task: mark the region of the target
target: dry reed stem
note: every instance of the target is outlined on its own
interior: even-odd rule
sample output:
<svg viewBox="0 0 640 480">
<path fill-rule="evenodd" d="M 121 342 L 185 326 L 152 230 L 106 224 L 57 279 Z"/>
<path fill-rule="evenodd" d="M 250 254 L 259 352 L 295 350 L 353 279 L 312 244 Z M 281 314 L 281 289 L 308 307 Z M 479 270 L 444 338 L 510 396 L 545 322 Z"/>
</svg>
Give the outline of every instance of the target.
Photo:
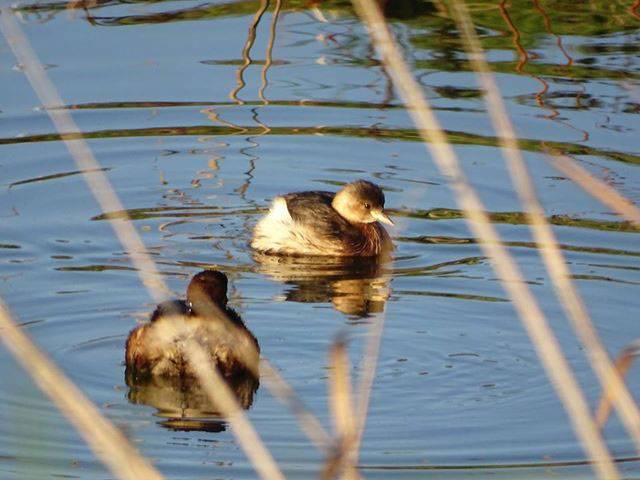
<svg viewBox="0 0 640 480">
<path fill-rule="evenodd" d="M 356 438 L 356 430 L 355 413 L 353 408 L 352 399 L 351 383 L 349 371 L 350 365 L 344 340 L 338 339 L 333 344 L 330 351 L 329 393 L 331 410 L 337 439 L 337 448 L 335 454 L 330 457 L 325 468 L 325 472 L 332 472 L 329 474 L 325 473 L 326 478 L 332 478 L 334 473 L 341 474 L 347 479 L 355 479 L 360 478 L 354 467 L 354 442 Z"/>
<path fill-rule="evenodd" d="M 357 417 L 356 426 L 356 437 L 354 441 L 353 463 L 357 466 L 359 459 L 359 453 L 365 429 L 370 399 L 370 393 L 372 389 L 376 371 L 385 319 L 385 314 L 383 311 L 380 315 L 376 316 L 368 333 L 368 341 L 361 364 L 361 377 L 358 389 L 357 406 L 356 413 Z"/>
<path fill-rule="evenodd" d="M 46 73 L 41 63 L 14 18 L 11 10 L 3 7 L 0 11 L 0 27 L 18 60 L 23 66 L 28 79 L 42 102 L 55 126 L 80 169 L 84 171 L 90 170 L 95 172 L 83 176 L 103 211 L 125 211 L 123 207 L 105 175 L 100 171 L 100 166 L 71 116 L 64 108 L 64 104 Z M 109 220 L 121 244 L 126 248 L 143 283 L 156 302 L 163 301 L 169 291 L 159 275 L 155 264 L 146 251 L 128 216 L 119 219 L 110 218 Z M 237 407 L 237 402 L 231 397 L 232 402 L 228 401 L 230 393 L 225 383 L 221 389 L 223 401 L 217 402 L 223 412 L 233 412 L 230 421 L 238 440 L 259 473 L 264 474 L 264 478 L 277 479 L 284 478 L 241 411 L 233 410 L 229 405 Z M 10 350 L 19 358 L 36 349 L 25 337 L 20 346 Z M 94 438 L 95 430 L 90 430 L 91 434 L 86 434 L 85 439 L 91 446 L 102 437 Z M 203 374 L 204 381 L 210 381 L 203 387 L 220 384 Z M 162 478 L 152 472 L 137 478 Z M 44 367 L 50 371 L 56 371 L 52 363 Z M 65 379 L 71 389 L 78 390 L 71 382 Z M 39 372 L 30 370 L 30 374 L 35 377 Z M 68 138 L 69 134 L 80 138 L 74 140 Z M 100 457 L 105 461 L 106 454 Z M 64 408 L 56 402 L 60 409 Z M 41 358 L 46 363 L 46 357 Z M 121 478 L 134 478 L 129 476 Z"/>
<path fill-rule="evenodd" d="M 79 129 L 64 104 L 25 35 L 16 21 L 11 8 L 3 7 L 0 11 L 0 28 L 43 106 L 75 161 L 85 180 L 103 212 L 114 211 L 126 212 L 118 197 L 82 135 Z M 126 250 L 138 274 L 154 300 L 158 303 L 165 299 L 170 292 L 162 280 L 155 264 L 147 253 L 144 245 L 128 216 L 125 218 L 110 218 L 109 222 L 119 240 Z"/>
<path fill-rule="evenodd" d="M 124 480 L 160 480 L 164 477 L 149 463 L 116 427 L 102 415 L 98 408 L 34 345 L 23 331 L 15 324 L 7 307 L 0 298 L 0 337 L 7 348 L 29 374 L 37 385 L 53 402 L 86 442 L 94 453 L 117 478 Z"/>
<path fill-rule="evenodd" d="M 381 343 L 384 323 L 386 315 L 384 311 L 377 315 L 367 334 L 367 345 L 360 364 L 361 375 L 358 387 L 358 393 L 355 414 L 355 436 L 349 443 L 348 453 L 351 458 L 348 468 L 355 471 L 348 471 L 346 475 L 358 475 L 354 467 L 358 464 L 360 449 L 367 419 L 370 396 L 374 381 Z M 345 453 L 344 448 L 338 448 L 327 460 L 322 478 L 331 478 L 333 468 L 339 467 Z M 313 8 L 315 18 L 325 23 L 329 23 L 318 7 Z M 405 223 L 402 218 L 396 225 L 396 231 L 403 230 Z"/>
<path fill-rule="evenodd" d="M 2 339 L 7 347 L 39 386 L 50 398 L 78 431 L 101 461 L 119 478 L 126 479 L 144 478 L 159 479 L 163 478 L 152 466 L 147 463 L 127 440 L 99 411 L 82 393 L 29 339 L 13 322 L 6 307 L 0 303 L 0 318 L 2 326 Z M 0 9 L 0 29 L 56 127 L 70 152 L 103 210 L 123 210 L 122 206 L 84 140 L 70 140 L 67 135 L 79 134 L 79 130 L 68 113 L 62 108 L 63 103 L 47 76 L 41 63 L 14 18 L 12 10 L 7 7 Z M 111 219 L 111 223 L 120 241 L 127 248 L 140 277 L 156 300 L 161 301 L 165 296 L 166 288 L 160 279 L 154 263 L 148 257 L 143 245 L 132 226 L 127 221 Z"/>
<path fill-rule="evenodd" d="M 372 324 L 370 330 L 367 334 L 368 340 L 366 349 L 360 365 L 362 373 L 358 387 L 357 407 L 355 411 L 355 437 L 352 441 L 351 451 L 352 459 L 350 468 L 358 464 L 359 452 L 367 418 L 370 395 L 375 376 L 385 318 L 385 314 L 383 311 Z M 271 387 L 272 393 L 288 404 L 298 419 L 302 429 L 317 448 L 325 448 L 330 438 L 317 419 L 307 411 L 299 410 L 302 406 L 301 402 L 291 396 L 288 401 L 289 394 L 287 390 L 294 394 L 293 389 L 283 383 L 280 388 Z M 269 41 L 267 60 L 270 66 L 272 61 L 271 56 L 273 41 L 275 34 L 274 28 L 280 6 L 281 0 L 276 0 L 275 18 L 272 24 L 272 31 Z M 331 464 L 340 463 L 344 452 L 339 450 L 332 453 L 333 457 L 328 459 L 323 478 L 330 476 Z M 324 23 L 329 23 L 317 6 L 312 8 L 315 18 Z M 278 374 L 268 362 L 264 361 L 273 374 Z M 402 226 L 398 222 L 395 230 L 401 230 Z M 268 102 L 261 94 L 261 98 L 266 104 Z M 266 67 L 263 71 L 266 81 Z M 279 375 L 280 381 L 285 382 Z"/>
<path fill-rule="evenodd" d="M 464 212 L 474 236 L 480 239 L 480 246 L 489 258 L 506 291 L 509 295 L 530 337 L 540 359 L 567 412 L 579 439 L 593 463 L 594 468 L 600 478 L 611 480 L 619 478 L 619 474 L 592 418 L 586 401 L 561 350 L 559 345 L 535 299 L 526 284 L 517 265 L 506 250 L 488 217 L 481 201 L 466 179 L 455 154 L 431 109 L 424 98 L 421 87 L 415 80 L 396 44 L 377 3 L 373 0 L 352 0 L 357 12 L 368 27 L 370 36 L 420 132 L 425 144 L 442 174 L 448 178 L 459 205 Z"/>
<path fill-rule="evenodd" d="M 551 164 L 560 171 L 594 197 L 617 213 L 636 225 L 640 225 L 640 209 L 610 186 L 601 180 L 595 177 L 569 157 L 551 152 L 552 157 Z"/>
<path fill-rule="evenodd" d="M 237 401 L 233 393 L 220 373 L 207 354 L 198 344 L 191 342 L 188 346 L 187 351 L 189 360 L 197 375 L 199 381 L 208 396 L 232 427 L 233 433 L 244 452 L 261 478 L 265 480 L 284 480 L 285 478 L 274 459 L 266 448 Z"/>
<path fill-rule="evenodd" d="M 289 408 L 295 415 L 302 430 L 319 451 L 326 452 L 329 450 L 332 441 L 331 437 L 316 417 L 306 409 L 302 402 L 294 390 L 271 364 L 267 359 L 262 358 L 260 363 L 261 381 L 262 379 L 273 396 Z"/>
<path fill-rule="evenodd" d="M 190 342 L 185 346 L 185 350 L 204 390 L 220 412 L 230 423 L 238 443 L 262 478 L 284 478 L 279 471 L 277 464 L 243 412 L 234 395 L 201 346 L 194 342 Z M 264 380 L 272 393 L 293 411 L 297 418 L 301 429 L 320 450 L 328 451 L 332 440 L 315 416 L 306 410 L 292 388 L 278 373 L 264 357 L 260 362 L 261 368 L 257 372 L 246 356 L 241 355 L 237 358 L 256 376 Z M 208 316 L 221 320 L 226 329 L 242 335 L 244 331 L 231 322 L 224 311 L 210 301 L 206 306 Z M 172 329 L 173 323 L 167 323 L 163 334 L 168 338 L 176 337 L 177 331 Z M 212 367 L 208 373 L 207 366 Z"/>
<path fill-rule="evenodd" d="M 546 219 L 544 210 L 537 197 L 535 188 L 519 148 L 515 130 L 510 120 L 500 92 L 491 72 L 465 4 L 460 0 L 453 0 L 455 17 L 459 31 L 466 44 L 471 64 L 485 93 L 490 116 L 500 141 L 501 149 L 515 187 L 528 218 L 538 248 L 554 285 L 562 306 L 576 333 L 586 350 L 587 357 L 604 390 L 611 392 L 613 401 L 620 414 L 624 424 L 636 444 L 636 448 L 640 451 L 640 413 L 634 400 L 610 359 L 589 316 L 587 309 L 571 279 L 571 273 L 553 232 Z"/>
<path fill-rule="evenodd" d="M 18 60 L 25 68 L 25 73 L 81 171 L 92 171 L 92 174 L 85 173 L 84 178 L 101 207 L 102 211 L 125 211 L 107 178 L 99 169 L 99 164 L 92 153 L 71 116 L 63 107 L 64 103 L 49 79 L 41 63 L 13 17 L 11 9 L 3 8 L 0 12 L 0 27 Z M 120 242 L 128 251 L 142 281 L 156 302 L 163 301 L 169 291 L 160 278 L 154 262 L 147 253 L 141 240 L 134 228 L 129 217 L 109 220 Z M 266 478 L 284 478 L 270 455 L 257 436 L 241 411 L 237 410 L 233 418 L 229 419 L 240 444 L 254 464 L 256 470 Z M 249 52 L 255 38 L 255 28 L 269 2 L 263 0 L 260 8 L 253 21 L 243 53 L 244 63 L 238 73 L 239 79 L 239 87 L 229 95 L 237 101 L 237 94 L 243 86 L 242 73 L 250 62 Z M 300 426 L 309 434 L 309 426 L 315 423 L 309 422 Z M 316 429 L 315 438 L 322 438 L 321 430 Z M 69 139 L 69 134 L 80 138 L 75 140 Z M 225 406 L 234 405 L 224 401 Z M 219 384 L 214 377 L 213 384 Z M 233 397 L 223 396 L 234 401 Z M 225 384 L 226 392 L 231 394 Z"/>
<path fill-rule="evenodd" d="M 628 371 L 633 363 L 640 354 L 640 339 L 623 349 L 615 361 L 615 368 L 623 379 L 627 375 Z M 603 389 L 603 393 L 596 412 L 596 421 L 601 430 L 605 425 L 611 413 L 614 399 L 613 392 L 610 390 Z"/>
</svg>

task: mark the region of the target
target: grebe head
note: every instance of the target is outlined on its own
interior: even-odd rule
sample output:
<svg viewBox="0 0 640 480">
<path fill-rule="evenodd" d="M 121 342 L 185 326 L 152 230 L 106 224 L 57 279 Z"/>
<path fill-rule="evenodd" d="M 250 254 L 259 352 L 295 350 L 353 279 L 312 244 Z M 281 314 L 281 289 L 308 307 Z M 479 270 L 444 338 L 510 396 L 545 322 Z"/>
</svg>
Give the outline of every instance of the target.
<svg viewBox="0 0 640 480">
<path fill-rule="evenodd" d="M 371 223 L 378 221 L 391 225 L 394 224 L 387 214 L 384 210 L 385 197 L 380 187 L 370 182 L 362 180 L 358 180 L 343 187 L 336 195 L 332 203 L 333 208 L 344 218 L 353 224 L 362 223 Z"/>
<path fill-rule="evenodd" d="M 223 273 L 213 270 L 206 270 L 195 275 L 192 279 L 187 289 L 187 300 L 191 308 L 196 314 L 206 316 L 216 313 L 215 308 L 224 309 L 227 304 L 227 278 Z"/>
</svg>

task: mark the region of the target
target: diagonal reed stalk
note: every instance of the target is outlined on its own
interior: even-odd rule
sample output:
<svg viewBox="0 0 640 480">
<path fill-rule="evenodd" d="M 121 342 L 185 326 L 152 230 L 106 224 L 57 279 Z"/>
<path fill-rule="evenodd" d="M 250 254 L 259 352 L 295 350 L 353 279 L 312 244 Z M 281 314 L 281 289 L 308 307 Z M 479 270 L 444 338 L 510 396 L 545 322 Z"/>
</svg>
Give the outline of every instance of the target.
<svg viewBox="0 0 640 480">
<path fill-rule="evenodd" d="M 53 84 L 50 80 L 32 47 L 16 21 L 12 9 L 5 7 L 0 10 L 0 28 L 29 81 L 54 125 L 75 161 L 85 180 L 103 212 L 114 211 L 126 212 L 118 197 L 82 135 Z M 121 218 L 110 218 L 110 223 L 117 237 L 127 252 L 138 274 L 154 300 L 158 303 L 165 299 L 170 292 L 162 280 L 155 264 L 148 254 L 142 241 L 126 213 Z"/>
<path fill-rule="evenodd" d="M 518 266 L 507 251 L 490 221 L 480 199 L 470 185 L 453 150 L 422 92 L 422 88 L 416 81 L 404 60 L 378 5 L 374 0 L 353 0 L 356 12 L 367 26 L 371 39 L 406 105 L 425 143 L 441 173 L 448 178 L 459 205 L 464 211 L 470 227 L 475 236 L 480 239 L 480 247 L 491 260 L 493 267 L 510 297 L 530 337 L 543 366 L 562 402 L 580 441 L 593 463 L 593 468 L 600 478 L 609 480 L 618 479 L 619 475 L 606 446 L 592 418 L 586 401 L 552 331 L 535 299 L 526 284 Z"/>
<path fill-rule="evenodd" d="M 265 381 L 267 387 L 273 396 L 289 408 L 297 418 L 299 424 L 302 430 L 318 450 L 324 452 L 328 451 L 332 441 L 331 437 L 316 417 L 307 410 L 301 400 L 293 389 L 266 358 L 262 358 L 260 362 L 260 369 L 261 379 Z"/>
<path fill-rule="evenodd" d="M 322 475 L 322 479 L 331 479 L 338 475 L 347 480 L 355 480 L 360 478 L 354 463 L 354 450 L 353 446 L 357 433 L 357 426 L 353 407 L 350 374 L 349 375 L 350 364 L 344 339 L 340 338 L 334 342 L 330 351 L 330 357 L 329 394 L 331 410 L 337 439 L 336 449 L 327 461 Z"/>
<path fill-rule="evenodd" d="M 571 273 L 553 232 L 546 219 L 544 210 L 537 197 L 534 185 L 518 146 L 517 136 L 508 115 L 498 87 L 495 82 L 466 6 L 462 0 L 452 0 L 454 15 L 458 29 L 465 43 L 471 64 L 485 93 L 489 113 L 499 138 L 501 149 L 515 187 L 528 218 L 531 229 L 541 255 L 552 280 L 558 298 L 578 337 L 584 346 L 590 363 L 604 390 L 611 392 L 612 399 L 621 416 L 624 425 L 635 442 L 637 450 L 640 451 L 640 413 L 634 400 L 610 359 L 589 316 L 587 309 L 571 279 Z"/>
<path fill-rule="evenodd" d="M 616 212 L 631 222 L 640 225 L 640 209 L 610 186 L 601 180 L 595 177 L 569 157 L 551 152 L 552 157 L 551 162 L 554 167 L 563 173 L 575 183 L 582 187 L 585 191 Z"/>
<path fill-rule="evenodd" d="M 125 211 L 107 177 L 102 173 L 99 163 L 93 155 L 81 132 L 66 109 L 63 102 L 26 37 L 13 17 L 13 12 L 8 8 L 2 8 L 0 12 L 0 29 L 6 38 L 23 68 L 34 90 L 39 97 L 79 168 L 85 172 L 84 178 L 103 211 Z M 120 242 L 130 255 L 137 272 L 152 298 L 157 302 L 164 300 L 169 291 L 158 272 L 154 261 L 148 254 L 129 217 L 125 214 L 109 220 Z M 294 411 L 299 418 L 303 417 L 307 419 L 305 423 L 301 423 L 301 427 L 311 440 L 319 445 L 328 443 L 328 436 L 317 419 L 299 404 Z M 243 432 L 247 430 L 242 428 L 237 434 L 238 440 L 245 450 L 252 448 L 264 449 L 261 442 L 256 443 L 255 438 L 243 438 Z M 278 376 L 280 387 L 292 392 L 292 388 L 286 384 L 285 380 Z M 236 433 L 235 417 L 228 420 L 232 428 Z M 265 379 L 268 386 L 273 378 L 268 375 Z M 256 15 L 252 29 L 260 18 Z M 286 404 L 290 404 L 285 397 L 280 399 Z M 253 466 L 258 471 L 259 465 Z M 277 388 L 271 390 L 278 392 Z M 269 2 L 263 2 L 263 6 Z"/>
<path fill-rule="evenodd" d="M 187 349 L 189 359 L 201 385 L 210 399 L 228 422 L 232 425 L 232 430 L 239 444 L 261 478 L 265 480 L 284 480 L 285 478 L 271 454 L 266 448 L 236 399 L 233 393 L 209 356 L 197 343 L 191 341 Z"/>
<path fill-rule="evenodd" d="M 160 480 L 164 478 L 138 451 L 120 431 L 102 415 L 98 408 L 32 343 L 24 332 L 14 322 L 6 305 L 0 299 L 0 337 L 8 349 L 31 376 L 37 385 L 53 402 L 91 448 L 94 453 L 117 478 L 124 480 L 137 480 L 141 479 Z"/>
<path fill-rule="evenodd" d="M 372 389 L 380 350 L 385 320 L 385 312 L 382 312 L 375 317 L 367 335 L 368 339 L 361 365 L 361 376 L 358 389 L 356 416 L 357 416 L 355 438 L 353 444 L 353 464 L 357 466 L 359 459 L 359 455 L 367 419 L 370 399 Z"/>
<path fill-rule="evenodd" d="M 12 10 L 7 7 L 0 9 L 0 28 L 15 54 L 34 90 L 42 102 L 80 170 L 87 171 L 83 176 L 103 211 L 125 211 L 118 197 L 71 116 L 66 109 L 55 87 L 48 77 L 40 61 L 14 18 Z M 52 384 L 64 385 L 68 391 L 78 395 L 78 409 L 89 409 L 96 424 L 105 429 L 115 429 L 80 392 L 23 334 L 19 340 L 8 345 L 12 353 L 23 362 L 27 371 L 63 412 L 68 413 L 74 410 L 72 397 L 57 398 L 60 392 L 52 388 Z M 108 218 L 118 238 L 127 251 L 143 283 L 155 301 L 163 301 L 169 291 L 160 276 L 152 259 L 146 250 L 129 217 L 125 216 L 117 218 Z M 119 437 L 99 436 L 95 428 L 89 428 L 88 414 L 85 423 L 75 423 L 75 418 L 69 418 L 102 461 L 123 479 L 144 478 L 162 478 L 155 472 L 150 470 L 148 475 L 128 476 L 126 464 L 121 467 L 123 475 L 110 458 L 121 460 L 120 449 L 130 450 L 133 458 L 135 450 Z M 239 442 L 251 461 L 267 462 L 253 464 L 257 472 L 268 472 L 266 478 L 283 478 L 272 458 L 270 463 L 267 455 L 251 453 L 257 451 L 265 453 L 266 449 L 257 435 L 251 435 L 252 430 L 246 428 L 246 416 L 233 413 L 228 420 Z M 7 332 L 14 331 L 20 332 L 7 315 L 0 315 Z M 230 391 L 223 380 L 217 383 L 214 378 L 213 383 L 223 396 Z M 137 471 L 141 471 L 144 460 L 131 460 Z M 205 388 L 211 393 L 215 391 L 207 387 L 212 385 L 210 378 Z M 7 343 L 8 336 L 3 334 L 2 339 Z M 224 399 L 221 404 L 229 405 Z M 70 134 L 76 139 L 69 139 Z"/>
<path fill-rule="evenodd" d="M 615 367 L 623 379 L 635 360 L 640 356 L 640 340 L 636 340 L 636 341 L 624 348 L 615 360 Z M 613 391 L 604 389 L 596 413 L 596 421 L 600 429 L 604 428 L 612 410 L 614 398 L 613 397 Z"/>
</svg>

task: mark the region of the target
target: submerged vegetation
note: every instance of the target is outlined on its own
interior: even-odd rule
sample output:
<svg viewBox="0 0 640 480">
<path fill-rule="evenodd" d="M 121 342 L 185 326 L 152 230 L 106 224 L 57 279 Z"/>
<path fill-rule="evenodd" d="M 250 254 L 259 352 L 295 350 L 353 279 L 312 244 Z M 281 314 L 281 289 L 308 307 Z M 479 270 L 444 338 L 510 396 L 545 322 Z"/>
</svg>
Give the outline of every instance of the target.
<svg viewBox="0 0 640 480">
<path fill-rule="evenodd" d="M 418 130 L 410 129 L 381 128 L 377 126 L 366 128 L 340 127 L 336 126 L 316 127 L 270 127 L 267 132 L 263 127 L 251 126 L 246 127 L 200 125 L 196 126 L 157 127 L 133 129 L 90 131 L 79 134 L 65 134 L 64 138 L 73 139 L 81 138 L 94 139 L 141 137 L 199 136 L 208 136 L 223 137 L 227 135 L 247 135 L 296 136 L 329 135 L 340 137 L 365 138 L 375 138 L 392 141 L 420 141 Z M 568 155 L 595 155 L 626 163 L 640 164 L 640 155 L 619 151 L 603 150 L 585 145 L 523 138 L 519 140 L 520 148 L 527 151 L 541 153 L 553 149 Z M 452 144 L 497 147 L 498 141 L 497 137 L 482 136 L 466 132 L 447 131 L 448 139 Z M 59 141 L 64 137 L 56 133 L 24 136 L 15 138 L 0 138 L 0 145 L 6 145 L 38 142 Z"/>
</svg>

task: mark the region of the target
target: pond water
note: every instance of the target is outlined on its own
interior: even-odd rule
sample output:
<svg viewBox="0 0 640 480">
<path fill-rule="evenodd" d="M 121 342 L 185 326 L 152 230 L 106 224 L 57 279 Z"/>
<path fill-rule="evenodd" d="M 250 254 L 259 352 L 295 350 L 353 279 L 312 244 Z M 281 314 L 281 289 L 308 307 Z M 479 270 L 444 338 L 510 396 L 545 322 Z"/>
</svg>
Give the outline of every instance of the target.
<svg viewBox="0 0 640 480">
<path fill-rule="evenodd" d="M 337 334 L 347 333 L 352 364 L 359 365 L 369 327 L 386 314 L 384 332 L 360 463 L 363 475 L 373 478 L 583 478 L 592 472 L 510 302 L 460 215 L 451 191 L 427 154 L 348 2 L 252 1 L 139 1 L 98 0 L 73 11 L 55 1 L 17 4 L 20 23 L 176 296 L 183 295 L 190 276 L 207 267 L 228 273 L 232 284 L 231 302 L 260 341 L 261 349 L 327 427 L 332 428 L 327 405 L 327 353 Z M 125 336 L 155 308 L 105 218 L 101 212 L 4 39 L 0 44 L 0 294 L 33 339 L 168 478 L 253 478 L 257 477 L 224 423 L 210 422 L 201 431 L 172 420 L 169 406 L 154 407 L 154 398 L 172 402 L 161 394 L 130 392 L 124 377 L 123 355 Z M 638 140 L 640 133 L 640 14 L 626 1 L 473 3 L 473 18 L 522 143 L 521 147 L 573 275 L 610 355 L 640 335 L 637 313 L 640 306 L 639 234 L 546 163 L 544 146 L 557 147 L 635 202 L 640 199 Z M 520 212 L 479 91 L 444 2 L 388 2 L 386 9 L 394 30 L 467 171 L 545 311 L 593 408 L 601 390 L 564 316 Z M 277 263 L 254 257 L 248 246 L 251 229 L 274 195 L 297 190 L 334 189 L 359 177 L 380 183 L 398 227 L 391 230 L 397 247 L 394 264 L 354 266 Z M 3 347 L 0 351 L 0 476 L 5 479 L 102 478 L 109 474 Z M 309 478 L 319 472 L 323 457 L 304 438 L 291 414 L 260 386 L 247 413 L 288 478 Z M 607 442 L 625 478 L 640 478 L 640 460 L 616 417 L 605 428 Z M 639 397 L 640 375 L 629 378 L 630 390 Z"/>
</svg>

